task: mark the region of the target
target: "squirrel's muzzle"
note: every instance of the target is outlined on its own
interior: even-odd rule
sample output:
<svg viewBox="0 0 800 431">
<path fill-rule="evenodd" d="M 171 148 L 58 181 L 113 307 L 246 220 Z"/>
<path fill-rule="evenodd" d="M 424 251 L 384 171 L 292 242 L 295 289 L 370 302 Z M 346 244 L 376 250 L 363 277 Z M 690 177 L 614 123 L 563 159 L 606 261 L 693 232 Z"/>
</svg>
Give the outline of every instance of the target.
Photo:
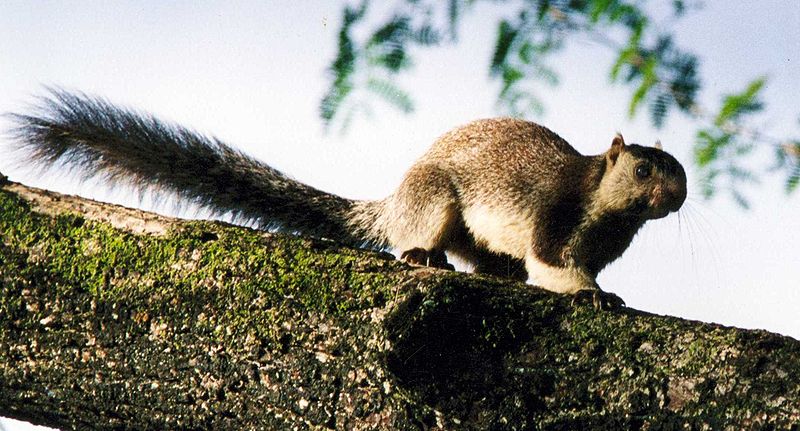
<svg viewBox="0 0 800 431">
<path fill-rule="evenodd" d="M 679 210 L 685 201 L 687 195 L 687 191 L 685 182 L 670 185 L 666 189 L 666 193 L 665 202 L 667 205 L 670 212 L 675 212 Z"/>
<path fill-rule="evenodd" d="M 664 217 L 671 212 L 675 212 L 679 210 L 686 199 L 687 193 L 686 185 L 685 181 L 667 181 L 656 185 L 652 190 L 649 202 L 650 211 L 650 218 L 655 219 Z"/>
</svg>

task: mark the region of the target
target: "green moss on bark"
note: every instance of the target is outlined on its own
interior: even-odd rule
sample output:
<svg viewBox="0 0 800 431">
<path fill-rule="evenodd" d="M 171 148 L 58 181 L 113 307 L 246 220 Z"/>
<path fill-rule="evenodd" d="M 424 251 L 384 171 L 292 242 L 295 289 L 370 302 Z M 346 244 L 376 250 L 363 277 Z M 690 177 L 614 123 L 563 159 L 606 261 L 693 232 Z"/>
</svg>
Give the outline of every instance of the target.
<svg viewBox="0 0 800 431">
<path fill-rule="evenodd" d="M 385 254 L 349 249 L 330 242 L 266 233 L 219 223 L 174 221 L 162 235 L 132 234 L 77 213 L 43 214 L 31 211 L 30 202 L 0 189 L 0 414 L 62 428 L 91 429 L 549 429 L 796 429 L 800 420 L 800 343 L 790 338 L 648 314 L 628 309 L 601 313 L 587 306 L 571 306 L 571 299 L 518 283 L 445 271 L 411 270 Z"/>
<path fill-rule="evenodd" d="M 9 192 L 0 193 L 0 277 L 3 286 L 0 295 L 0 362 L 6 364 L 0 377 L 0 387 L 16 391 L 0 390 L 0 409 L 4 414 L 54 426 L 105 429 L 115 428 L 256 427 L 275 429 L 291 423 L 294 427 L 309 428 L 353 420 L 330 406 L 339 402 L 331 398 L 363 375 L 350 376 L 349 361 L 362 367 L 352 356 L 368 356 L 352 347 L 376 337 L 376 328 L 355 325 L 370 319 L 369 312 L 386 304 L 396 290 L 401 265 L 385 254 L 357 252 L 328 242 L 281 236 L 210 222 L 176 222 L 173 229 L 163 236 L 134 235 L 71 213 L 51 217 L 30 211 L 29 203 Z M 381 403 L 364 412 L 372 413 Z"/>
</svg>

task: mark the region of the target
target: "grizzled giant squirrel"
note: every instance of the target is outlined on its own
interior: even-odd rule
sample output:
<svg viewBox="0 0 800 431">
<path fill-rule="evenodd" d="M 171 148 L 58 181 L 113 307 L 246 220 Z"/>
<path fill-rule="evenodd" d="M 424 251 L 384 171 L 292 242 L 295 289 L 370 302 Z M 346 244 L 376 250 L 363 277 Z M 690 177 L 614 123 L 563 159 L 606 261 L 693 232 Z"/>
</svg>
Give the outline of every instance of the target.
<svg viewBox="0 0 800 431">
<path fill-rule="evenodd" d="M 329 238 L 349 245 L 396 249 L 406 262 L 449 268 L 445 252 L 472 264 L 476 272 L 527 279 L 553 292 L 588 295 L 596 302 L 606 297 L 595 281 L 597 274 L 626 250 L 638 230 L 647 220 L 661 218 L 679 209 L 686 198 L 686 175 L 677 159 L 657 147 L 627 145 L 619 134 L 605 153 L 586 157 L 551 130 L 532 122 L 507 118 L 478 120 L 446 133 L 409 169 L 396 191 L 382 200 L 354 201 L 325 192 L 299 182 L 217 140 L 110 103 L 103 99 L 54 89 L 33 114 L 12 114 L 16 141 L 38 164 L 51 165 L 60 161 L 89 175 L 131 184 L 139 189 L 168 190 L 177 193 L 181 198 L 259 226 Z"/>
</svg>

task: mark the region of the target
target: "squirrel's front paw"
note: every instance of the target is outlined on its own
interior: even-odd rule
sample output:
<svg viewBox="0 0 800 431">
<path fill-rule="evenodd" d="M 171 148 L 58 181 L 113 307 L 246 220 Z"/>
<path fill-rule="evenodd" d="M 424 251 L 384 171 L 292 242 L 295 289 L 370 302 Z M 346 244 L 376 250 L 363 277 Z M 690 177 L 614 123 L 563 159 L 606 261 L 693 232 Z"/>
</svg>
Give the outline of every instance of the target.
<svg viewBox="0 0 800 431">
<path fill-rule="evenodd" d="M 455 270 L 454 266 L 448 263 L 447 258 L 444 252 L 436 250 L 428 250 L 421 248 L 413 248 L 403 252 L 400 257 L 401 260 L 412 265 L 426 266 L 431 267 L 451 270 Z"/>
<path fill-rule="evenodd" d="M 596 288 L 590 289 L 581 289 L 574 293 L 571 303 L 573 306 L 577 304 L 592 304 L 596 310 L 610 310 L 619 308 L 625 306 L 625 302 L 618 296 L 612 293 Z"/>
</svg>

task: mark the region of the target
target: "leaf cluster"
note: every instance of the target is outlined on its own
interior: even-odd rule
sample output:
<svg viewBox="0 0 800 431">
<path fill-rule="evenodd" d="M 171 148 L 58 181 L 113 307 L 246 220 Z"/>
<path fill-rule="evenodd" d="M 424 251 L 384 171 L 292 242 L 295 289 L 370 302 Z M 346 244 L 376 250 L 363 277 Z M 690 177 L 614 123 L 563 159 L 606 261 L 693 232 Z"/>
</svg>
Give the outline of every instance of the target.
<svg viewBox="0 0 800 431">
<path fill-rule="evenodd" d="M 766 80 L 762 77 L 752 81 L 743 92 L 727 95 L 723 98 L 721 106 L 711 125 L 697 131 L 694 149 L 695 160 L 701 175 L 701 191 L 704 197 L 710 198 L 717 192 L 719 181 L 725 181 L 735 202 L 746 209 L 750 204 L 741 191 L 742 184 L 756 181 L 756 175 L 741 163 L 742 157 L 751 153 L 755 146 L 751 139 L 745 139 L 739 129 L 740 120 L 746 115 L 760 112 L 764 106 L 759 97 Z"/>
<path fill-rule="evenodd" d="M 619 54 L 611 72 L 612 81 L 623 81 L 636 87 L 629 105 L 629 114 L 632 118 L 641 104 L 647 102 L 652 124 L 657 127 L 662 127 L 671 107 L 676 107 L 685 112 L 689 112 L 695 103 L 696 94 L 700 86 L 697 71 L 698 62 L 695 55 L 681 51 L 674 45 L 672 37 L 668 35 L 660 35 L 650 47 L 643 46 L 638 30 L 634 30 L 628 44 Z"/>
<path fill-rule="evenodd" d="M 643 2 L 635 0 L 528 0 L 514 3 L 482 0 L 487 7 L 503 7 L 513 12 L 498 21 L 491 58 L 487 62 L 489 78 L 498 84 L 497 108 L 502 114 L 520 117 L 542 115 L 545 106 L 536 94 L 537 85 L 557 85 L 560 77 L 550 63 L 553 56 L 564 50 L 568 41 L 582 37 L 604 46 L 614 53 L 615 59 L 609 71 L 610 81 L 632 88 L 627 112 L 632 118 L 645 108 L 654 127 L 662 127 L 670 113 L 681 112 L 709 124 L 697 131 L 694 148 L 695 162 L 702 173 L 702 194 L 709 199 L 720 189 L 720 183 L 727 184 L 735 201 L 745 208 L 749 205 L 740 188 L 743 184 L 756 182 L 757 175 L 745 166 L 744 161 L 764 137 L 758 133 L 744 133 L 747 118 L 762 111 L 765 105 L 758 95 L 765 84 L 764 78 L 755 79 L 743 92 L 724 96 L 718 115 L 705 115 L 696 100 L 701 87 L 698 56 L 679 47 L 669 29 L 648 14 Z M 339 35 L 338 53 L 330 67 L 331 85 L 321 104 L 320 113 L 326 125 L 340 121 L 344 129 L 358 111 L 370 113 L 372 96 L 405 113 L 413 112 L 414 106 L 411 95 L 397 83 L 397 76 L 413 67 L 412 56 L 415 50 L 457 42 L 464 16 L 473 9 L 479 0 L 394 0 L 395 10 L 387 20 L 369 19 L 369 0 L 362 0 L 359 6 L 346 6 Z M 775 169 L 787 171 L 786 191 L 794 191 L 800 182 L 800 140 L 783 140 L 776 145 Z M 686 0 L 673 0 L 669 20 L 679 20 L 698 3 Z"/>
<path fill-rule="evenodd" d="M 618 0 L 536 0 L 514 5 L 517 11 L 512 18 L 501 19 L 497 27 L 494 49 L 488 66 L 490 79 L 499 81 L 498 106 L 503 113 L 514 116 L 541 115 L 544 107 L 535 94 L 531 83 L 558 84 L 558 75 L 548 64 L 549 57 L 562 50 L 570 37 L 579 34 L 609 42 L 619 51 L 611 73 L 612 80 L 636 86 L 629 108 L 632 117 L 640 104 L 647 101 L 654 125 L 661 126 L 670 108 L 674 106 L 686 111 L 692 106 L 699 84 L 696 71 L 697 61 L 695 56 L 676 47 L 669 36 L 652 37 L 648 18 L 637 2 Z M 357 105 L 366 106 L 363 100 L 356 102 L 353 93 L 360 88 L 376 95 L 391 106 L 404 112 L 412 112 L 413 105 L 410 95 L 395 83 L 397 74 L 410 68 L 413 48 L 435 46 L 456 41 L 462 17 L 474 6 L 477 0 L 397 0 L 394 14 L 358 40 L 353 36 L 355 27 L 370 25 L 366 20 L 369 0 L 363 0 L 359 7 L 346 6 L 339 36 L 338 54 L 330 68 L 331 86 L 321 105 L 321 118 L 328 125 L 339 116 L 350 117 L 351 107 Z M 626 33 L 626 44 L 620 47 L 605 35 L 620 32 Z M 673 5 L 675 16 L 681 15 L 687 9 L 683 1 L 674 1 Z"/>
<path fill-rule="evenodd" d="M 354 36 L 358 27 L 366 25 L 370 0 L 364 0 L 357 6 L 346 5 L 343 12 L 342 26 L 338 35 L 338 52 L 329 69 L 332 84 L 320 103 L 320 116 L 326 125 L 330 125 L 337 117 L 344 116 L 343 127 L 347 125 L 354 114 L 359 111 L 370 112 L 368 99 L 363 93 L 378 97 L 394 108 L 406 113 L 412 112 L 414 108 L 411 96 L 395 82 L 394 78 L 401 72 L 409 69 L 412 64 L 409 52 L 413 46 L 432 46 L 440 43 L 444 34 L 433 25 L 430 19 L 430 7 L 420 2 L 408 0 L 404 4 L 404 8 L 373 29 L 363 41 Z M 451 11 L 452 19 L 457 19 L 457 12 Z M 417 19 L 421 9 L 423 18 Z"/>
<path fill-rule="evenodd" d="M 523 9 L 515 20 L 501 20 L 497 30 L 495 47 L 490 65 L 490 77 L 501 80 L 501 89 L 498 96 L 498 106 L 508 115 L 520 117 L 530 113 L 541 115 L 544 109 L 542 102 L 537 98 L 530 87 L 523 84 L 536 80 L 555 86 L 559 81 L 556 72 L 546 64 L 548 54 L 559 49 L 564 44 L 553 27 L 540 27 L 539 22 L 546 17 L 531 14 Z"/>
<path fill-rule="evenodd" d="M 800 184 L 800 139 L 791 139 L 775 147 L 775 158 L 776 162 L 771 170 L 786 170 L 785 190 L 788 194 L 794 192 Z"/>
</svg>

